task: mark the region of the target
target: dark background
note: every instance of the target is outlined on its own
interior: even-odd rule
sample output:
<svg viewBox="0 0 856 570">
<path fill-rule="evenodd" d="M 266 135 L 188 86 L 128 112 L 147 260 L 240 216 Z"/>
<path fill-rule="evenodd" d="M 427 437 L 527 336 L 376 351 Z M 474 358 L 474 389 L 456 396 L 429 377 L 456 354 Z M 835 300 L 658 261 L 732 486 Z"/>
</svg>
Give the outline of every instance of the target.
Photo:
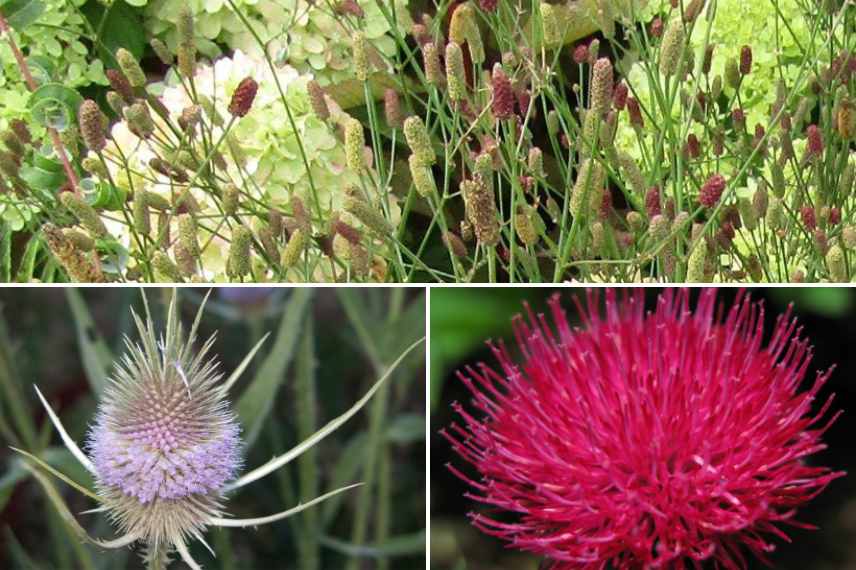
<svg viewBox="0 0 856 570">
<path fill-rule="evenodd" d="M 483 342 L 487 338 L 504 338 L 514 352 L 510 318 L 521 311 L 523 300 L 528 301 L 536 311 L 546 311 L 546 300 L 557 291 L 553 288 L 505 289 L 432 289 L 431 296 L 431 507 L 431 557 L 433 570 L 537 569 L 541 559 L 506 548 L 498 539 L 482 534 L 468 524 L 466 513 L 479 507 L 463 497 L 465 485 L 444 467 L 450 461 L 470 475 L 474 471 L 454 453 L 437 431 L 450 424 L 453 418 L 450 403 L 457 400 L 467 406 L 470 400 L 469 392 L 452 373 L 465 364 L 483 361 L 492 365 L 496 364 Z M 849 288 L 757 288 L 749 291 L 753 299 L 763 300 L 766 307 L 766 326 L 768 335 L 777 316 L 793 301 L 794 311 L 816 351 L 806 378 L 813 379 L 815 370 L 837 364 L 837 369 L 816 400 L 821 405 L 831 391 L 837 394 L 832 410 L 844 409 L 844 413 L 825 435 L 824 441 L 830 448 L 813 456 L 809 461 L 850 472 L 848 476 L 834 481 L 823 493 L 799 511 L 797 519 L 820 526 L 818 531 L 784 528 L 792 540 L 791 545 L 775 538 L 777 549 L 771 556 L 775 569 L 856 569 L 856 461 L 853 438 L 856 430 L 856 388 L 852 380 L 856 374 L 856 290 Z M 577 312 L 571 300 L 573 294 L 585 294 L 581 288 L 561 292 L 564 307 L 571 323 L 578 322 Z M 720 302 L 730 305 L 739 290 L 722 287 L 717 295 Z M 646 291 L 647 305 L 651 308 L 660 289 L 651 288 Z M 751 568 L 765 568 L 762 563 L 748 556 Z"/>
<path fill-rule="evenodd" d="M 362 549 L 351 544 L 359 490 L 343 493 L 340 505 L 327 516 L 324 503 L 316 506 L 316 515 L 327 520 L 315 537 L 321 541 L 320 568 L 421 568 L 425 566 L 425 375 L 424 344 L 414 350 L 388 380 L 389 398 L 381 426 L 390 463 L 388 491 L 380 491 L 376 480 L 368 511 L 368 532 Z M 97 403 L 88 382 L 66 293 L 62 288 L 19 288 L 0 290 L 0 342 L 13 359 L 18 390 L 24 401 L 24 411 L 48 448 L 63 447 L 31 387 L 36 382 L 73 438 L 82 446 Z M 40 485 L 31 477 L 11 481 L 18 459 L 8 448 L 9 439 L 0 433 L 0 568 L 85 569 L 77 550 L 82 547 L 96 570 L 143 568 L 138 548 L 107 552 L 79 543 L 56 516 Z M 377 379 L 365 345 L 347 314 L 336 288 L 314 289 L 306 317 L 314 326 L 317 405 L 317 429 L 350 408 Z M 232 403 L 240 397 L 274 340 L 293 289 L 243 288 L 214 290 L 202 319 L 198 344 L 218 332 L 211 354 L 219 359 L 227 376 L 241 361 L 262 333 L 273 333 L 233 390 Z M 300 568 L 297 545 L 307 528 L 301 515 L 254 528 L 210 529 L 204 537 L 217 553 L 216 559 L 196 541 L 191 541 L 191 555 L 206 569 Z M 425 297 L 423 289 L 349 289 L 365 328 L 385 365 L 391 363 L 404 348 L 425 334 Z M 318 495 L 340 486 L 334 480 L 339 470 L 349 471 L 348 482 L 362 481 L 368 448 L 366 434 L 376 396 L 358 414 L 316 445 Z M 300 459 L 245 487 L 226 503 L 227 514 L 239 518 L 259 517 L 283 511 L 297 504 Z M 258 440 L 245 456 L 244 473 L 298 444 L 293 358 Z M 144 315 L 138 288 L 80 288 L 97 327 L 117 358 L 124 352 L 121 342 L 125 333 L 135 340 L 129 307 Z M 78 514 L 95 506 L 92 500 L 54 479 L 67 505 L 93 537 L 107 539 L 117 536 L 104 515 Z M 189 328 L 206 288 L 178 290 L 183 323 Z M 62 450 L 53 465 L 91 488 L 91 476 Z M 155 321 L 161 319 L 168 290 L 147 288 L 147 294 Z M 389 538 L 376 543 L 374 530 L 383 504 L 388 505 Z M 0 421 L 13 426 L 8 394 L 0 381 Z M 173 563 L 170 568 L 187 568 L 183 563 Z"/>
</svg>

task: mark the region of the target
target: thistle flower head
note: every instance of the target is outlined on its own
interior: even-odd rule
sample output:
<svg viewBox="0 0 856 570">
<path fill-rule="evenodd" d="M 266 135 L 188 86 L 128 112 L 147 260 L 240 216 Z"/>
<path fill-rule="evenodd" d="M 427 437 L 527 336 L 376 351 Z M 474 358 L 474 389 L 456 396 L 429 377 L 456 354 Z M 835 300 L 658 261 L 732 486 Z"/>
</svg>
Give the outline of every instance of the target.
<svg viewBox="0 0 856 570">
<path fill-rule="evenodd" d="M 211 340 L 197 352 L 192 348 L 195 332 L 187 338 L 172 306 L 166 333 L 158 339 L 150 319 L 145 322 L 134 314 L 140 340 L 137 345 L 126 339 L 126 353 L 104 391 L 88 445 L 96 476 L 97 488 L 110 516 L 125 531 L 152 545 L 174 544 L 199 533 L 208 517 L 220 515 L 223 486 L 235 476 L 241 465 L 239 427 L 221 388 L 222 377 L 217 362 L 208 357 Z"/>
<path fill-rule="evenodd" d="M 699 567 L 705 559 L 725 568 L 746 568 L 742 546 L 761 558 L 774 548 L 768 536 L 784 536 L 781 524 L 794 524 L 795 510 L 844 473 L 813 465 L 805 458 L 823 448 L 820 438 L 836 416 L 822 424 L 831 400 L 815 415 L 811 406 L 831 372 L 819 373 L 807 390 L 799 390 L 813 353 L 788 311 L 777 320 L 768 344 L 764 345 L 764 309 L 742 293 L 729 311 L 717 306 L 715 289 L 704 289 L 694 310 L 690 308 L 689 291 L 670 289 L 659 296 L 655 312 L 646 312 L 641 288 L 620 300 L 612 289 L 606 293 L 606 318 L 600 317 L 596 293 L 589 293 L 587 310 L 578 302 L 583 328 L 571 328 L 556 296 L 550 303 L 556 334 L 542 315 L 515 320 L 515 336 L 523 359 L 515 361 L 504 345 L 490 345 L 501 367 L 498 371 L 482 364 L 459 375 L 473 395 L 474 412 L 454 405 L 462 421 L 443 433 L 459 455 L 474 466 L 480 477 L 473 480 L 452 465 L 448 468 L 474 488 L 471 499 L 514 514 L 513 521 L 487 513 L 471 515 L 475 526 L 517 548 L 550 557 L 553 569 Z"/>
</svg>

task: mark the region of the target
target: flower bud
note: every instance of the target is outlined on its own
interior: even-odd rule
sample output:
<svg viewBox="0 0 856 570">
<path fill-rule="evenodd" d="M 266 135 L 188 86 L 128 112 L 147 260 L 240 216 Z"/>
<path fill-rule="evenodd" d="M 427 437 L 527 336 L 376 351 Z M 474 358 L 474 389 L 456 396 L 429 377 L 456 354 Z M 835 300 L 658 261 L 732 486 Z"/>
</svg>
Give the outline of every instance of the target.
<svg viewBox="0 0 856 570">
<path fill-rule="evenodd" d="M 324 90 L 317 81 L 312 80 L 307 83 L 307 88 L 310 104 L 317 118 L 325 122 L 330 116 L 330 112 L 326 100 Z"/>
<path fill-rule="evenodd" d="M 420 164 L 415 154 L 411 155 L 408 160 L 412 181 L 417 192 L 422 198 L 437 193 L 436 185 L 431 168 Z"/>
<path fill-rule="evenodd" d="M 847 275 L 847 266 L 843 251 L 838 245 L 833 245 L 828 251 L 826 255 L 826 261 L 829 271 L 830 278 L 833 282 L 842 283 L 848 282 Z"/>
<path fill-rule="evenodd" d="M 719 200 L 726 186 L 726 181 L 724 177 L 719 174 L 715 174 L 708 179 L 700 189 L 699 194 L 699 202 L 703 207 L 711 208 L 715 206 Z"/>
<path fill-rule="evenodd" d="M 617 162 L 626 179 L 629 183 L 629 185 L 638 196 L 646 196 L 646 190 L 645 179 L 636 161 L 631 156 L 621 151 L 617 156 Z"/>
<path fill-rule="evenodd" d="M 252 77 L 245 77 L 238 85 L 234 91 L 227 111 L 234 116 L 240 118 L 245 116 L 250 110 L 258 90 L 258 84 Z"/>
<path fill-rule="evenodd" d="M 403 124 L 403 118 L 400 99 L 397 91 L 388 87 L 384 92 L 384 109 L 386 122 L 391 128 L 396 129 L 401 128 Z"/>
<path fill-rule="evenodd" d="M 367 81 L 369 76 L 370 68 L 365 35 L 361 32 L 357 32 L 353 35 L 352 42 L 352 53 L 354 60 L 355 75 L 358 81 Z"/>
<path fill-rule="evenodd" d="M 106 227 L 94 208 L 87 203 L 84 199 L 73 192 L 64 192 L 60 194 L 60 200 L 62 203 L 80 223 L 86 229 L 97 237 L 106 237 L 108 234 Z"/>
<path fill-rule="evenodd" d="M 705 268 L 707 259 L 707 246 L 704 240 L 700 239 L 694 244 L 687 263 L 686 283 L 702 283 L 707 282 Z"/>
<path fill-rule="evenodd" d="M 856 249 L 856 226 L 852 225 L 847 225 L 849 226 L 844 227 L 841 234 L 842 242 L 845 248 L 850 251 Z"/>
<path fill-rule="evenodd" d="M 119 116 L 123 116 L 124 109 L 127 105 L 125 101 L 117 92 L 113 91 L 108 91 L 106 95 L 106 100 L 109 106 L 114 113 Z"/>
<path fill-rule="evenodd" d="M 198 229 L 195 218 L 189 214 L 182 214 L 178 216 L 178 241 L 189 255 L 196 259 L 200 256 L 200 250 L 197 238 Z"/>
<path fill-rule="evenodd" d="M 180 271 L 176 264 L 162 251 L 156 251 L 151 258 L 153 268 L 158 275 L 160 282 L 173 283 L 180 283 L 184 281 Z"/>
<path fill-rule="evenodd" d="M 807 143 L 807 154 L 812 157 L 817 157 L 823 154 L 824 146 L 821 133 L 817 125 L 812 124 L 808 126 L 806 131 Z"/>
<path fill-rule="evenodd" d="M 467 247 L 458 235 L 451 231 L 447 231 L 443 233 L 442 237 L 444 244 L 449 251 L 451 251 L 454 256 L 458 258 L 463 258 L 467 256 Z"/>
<path fill-rule="evenodd" d="M 740 85 L 741 77 L 738 62 L 733 58 L 729 58 L 726 63 L 725 72 L 725 76 L 726 84 L 733 89 L 737 89 Z"/>
<path fill-rule="evenodd" d="M 746 45 L 741 48 L 739 71 L 740 75 L 745 76 L 751 74 L 752 64 L 752 50 L 750 46 Z"/>
<path fill-rule="evenodd" d="M 638 101 L 633 97 L 628 97 L 627 102 L 627 109 L 631 125 L 635 128 L 639 129 L 644 128 L 644 120 Z"/>
<path fill-rule="evenodd" d="M 420 118 L 416 116 L 412 116 L 404 121 L 404 132 L 407 143 L 419 164 L 425 166 L 432 166 L 436 161 L 436 155 L 434 150 L 427 130 L 424 124 Z"/>
<path fill-rule="evenodd" d="M 130 52 L 124 48 L 119 48 L 116 53 L 116 60 L 121 70 L 131 87 L 138 88 L 144 87 L 146 83 L 146 77 L 136 58 Z M 122 95 L 121 91 L 114 86 L 114 89 Z M 126 99 L 129 103 L 131 101 Z"/>
<path fill-rule="evenodd" d="M 569 207 L 571 214 L 575 217 L 585 216 L 589 211 L 589 207 L 592 202 L 599 202 L 603 186 L 605 182 L 605 172 L 603 166 L 598 162 L 591 159 L 587 159 L 582 164 L 579 170 L 575 185 L 573 189 Z"/>
<path fill-rule="evenodd" d="M 607 58 L 600 58 L 595 62 L 592 72 L 592 81 L 590 91 L 590 112 L 599 117 L 603 115 L 610 105 L 613 93 L 613 67 L 611 61 Z"/>
<path fill-rule="evenodd" d="M 247 227 L 240 225 L 233 230 L 227 259 L 226 270 L 227 275 L 232 278 L 240 278 L 249 273 L 251 265 L 250 253 L 252 238 L 252 233 Z"/>
<path fill-rule="evenodd" d="M 141 102 L 137 102 L 130 105 L 123 110 L 124 117 L 128 124 L 130 130 L 140 138 L 149 138 L 154 132 L 154 124 L 145 104 Z"/>
<path fill-rule="evenodd" d="M 422 46 L 423 63 L 425 76 L 428 83 L 436 87 L 444 85 L 445 81 L 438 50 L 436 44 L 432 42 L 428 42 Z"/>
<path fill-rule="evenodd" d="M 151 230 L 150 213 L 146 198 L 146 194 L 144 190 L 138 189 L 134 192 L 132 204 L 132 215 L 134 231 L 139 234 L 144 235 L 149 235 Z"/>
<path fill-rule="evenodd" d="M 784 229 L 786 225 L 786 215 L 782 201 L 779 197 L 775 196 L 770 198 L 766 216 L 766 222 L 767 226 L 774 230 Z"/>
<path fill-rule="evenodd" d="M 477 175 L 473 180 L 466 180 L 461 183 L 461 188 L 465 201 L 467 217 L 474 229 L 476 237 L 481 244 L 489 246 L 494 246 L 498 244 L 500 239 L 500 228 L 493 190 L 487 186 L 481 176 Z"/>
<path fill-rule="evenodd" d="M 355 196 L 351 196 L 345 200 L 344 209 L 356 218 L 369 229 L 381 237 L 385 237 L 391 235 L 393 230 L 381 212 L 365 201 Z"/>
<path fill-rule="evenodd" d="M 529 246 L 534 246 L 538 241 L 539 237 L 531 217 L 530 207 L 518 207 L 515 217 L 515 228 L 517 236 L 524 245 Z"/>
<path fill-rule="evenodd" d="M 365 167 L 364 144 L 365 144 L 363 126 L 361 122 L 354 118 L 348 118 L 345 123 L 345 154 L 347 167 L 356 173 L 360 173 Z"/>
<path fill-rule="evenodd" d="M 306 234 L 299 228 L 292 232 L 281 254 L 280 263 L 283 269 L 288 269 L 297 264 L 306 245 Z"/>
<path fill-rule="evenodd" d="M 659 65 L 661 74 L 666 77 L 669 77 L 677 73 L 677 72 L 684 46 L 684 33 L 683 24 L 679 18 L 674 18 L 669 23 L 664 33 L 660 49 L 660 56 Z"/>
<path fill-rule="evenodd" d="M 503 70 L 501 64 L 497 63 L 493 67 L 491 82 L 493 96 L 491 103 L 491 109 L 495 118 L 499 120 L 510 119 L 514 114 L 514 92 L 510 81 Z"/>
<path fill-rule="evenodd" d="M 222 206 L 225 216 L 234 216 L 237 211 L 239 203 L 240 194 L 239 189 L 234 185 L 230 184 L 225 187 L 223 193 Z"/>
<path fill-rule="evenodd" d="M 449 42 L 446 47 L 445 55 L 446 79 L 448 87 L 448 94 L 451 101 L 455 102 L 465 100 L 467 88 L 464 66 L 463 55 L 460 46 L 454 42 Z"/>
<path fill-rule="evenodd" d="M 104 281 L 104 276 L 100 271 L 77 246 L 72 240 L 68 238 L 61 230 L 51 223 L 45 223 L 42 227 L 42 233 L 48 248 L 66 272 L 71 281 L 81 283 L 91 283 Z"/>
<path fill-rule="evenodd" d="M 132 87 L 128 79 L 122 71 L 115 69 L 107 69 L 105 74 L 114 92 L 118 94 L 123 99 L 126 104 L 131 104 L 134 102 L 135 98 Z"/>
</svg>

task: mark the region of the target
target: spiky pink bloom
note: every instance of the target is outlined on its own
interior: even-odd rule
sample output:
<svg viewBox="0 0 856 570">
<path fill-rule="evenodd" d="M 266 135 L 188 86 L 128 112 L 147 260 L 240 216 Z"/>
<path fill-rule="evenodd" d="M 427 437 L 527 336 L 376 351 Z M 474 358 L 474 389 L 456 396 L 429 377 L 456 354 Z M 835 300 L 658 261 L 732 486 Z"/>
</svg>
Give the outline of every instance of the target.
<svg viewBox="0 0 856 570">
<path fill-rule="evenodd" d="M 493 510 L 471 515 L 473 525 L 517 548 L 549 557 L 552 569 L 593 569 L 680 568 L 709 559 L 719 568 L 746 568 L 743 546 L 762 559 L 774 548 L 770 537 L 787 538 L 780 525 L 809 526 L 794 520 L 796 508 L 820 493 L 840 472 L 811 465 L 806 457 L 826 447 L 819 440 L 838 415 L 819 425 L 830 407 L 832 396 L 815 415 L 810 407 L 832 371 L 819 373 L 807 390 L 799 391 L 813 353 L 788 311 L 778 319 L 769 342 L 764 346 L 764 309 L 743 292 L 724 318 L 714 289 L 704 289 L 694 311 L 690 307 L 688 290 L 668 289 L 659 296 L 655 312 L 645 312 L 643 290 L 638 289 L 618 301 L 612 288 L 606 292 L 606 318 L 600 316 L 597 293 L 589 293 L 586 309 L 576 300 L 583 328 L 571 328 L 556 296 L 550 301 L 553 328 L 542 315 L 515 319 L 514 328 L 521 359 L 516 361 L 503 344 L 490 345 L 501 367 L 497 371 L 482 363 L 458 375 L 472 393 L 474 412 L 453 404 L 463 423 L 443 432 L 459 455 L 474 466 L 480 477 L 472 479 L 453 466 L 448 467 L 474 489 L 468 496 Z"/>
</svg>

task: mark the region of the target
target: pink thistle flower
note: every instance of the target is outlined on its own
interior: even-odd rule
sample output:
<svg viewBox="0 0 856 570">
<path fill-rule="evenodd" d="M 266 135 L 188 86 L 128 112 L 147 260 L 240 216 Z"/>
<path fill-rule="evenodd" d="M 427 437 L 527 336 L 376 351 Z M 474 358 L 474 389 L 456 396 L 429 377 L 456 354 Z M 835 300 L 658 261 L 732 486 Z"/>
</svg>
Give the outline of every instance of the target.
<svg viewBox="0 0 856 570">
<path fill-rule="evenodd" d="M 472 393 L 475 413 L 453 404 L 462 421 L 443 432 L 459 455 L 474 466 L 481 477 L 475 481 L 450 464 L 449 469 L 475 489 L 467 497 L 516 516 L 511 520 L 488 513 L 471 514 L 473 525 L 517 548 L 549 557 L 552 570 L 613 568 L 621 569 L 680 567 L 706 560 L 728 569 L 746 568 L 741 545 L 763 560 L 775 547 L 768 537 L 788 538 L 780 525 L 814 528 L 794 520 L 795 511 L 844 473 L 810 465 L 805 458 L 825 447 L 819 439 L 841 412 L 822 423 L 833 396 L 813 415 L 810 407 L 833 369 L 818 374 L 807 390 L 799 391 L 812 357 L 812 349 L 801 335 L 790 309 L 777 320 L 770 341 L 764 346 L 764 308 L 743 293 L 726 313 L 716 304 L 716 289 L 703 289 L 695 310 L 690 309 L 689 290 L 668 289 L 659 296 L 655 312 L 645 312 L 643 290 L 638 289 L 619 300 L 611 288 L 606 292 L 606 318 L 600 316 L 597 293 L 589 292 L 587 307 L 576 301 L 584 327 L 572 329 L 556 295 L 550 302 L 555 334 L 542 314 L 516 318 L 513 328 L 522 359 L 516 362 L 503 344 L 489 344 L 500 365 L 499 371 L 482 364 L 458 375 Z"/>
</svg>

